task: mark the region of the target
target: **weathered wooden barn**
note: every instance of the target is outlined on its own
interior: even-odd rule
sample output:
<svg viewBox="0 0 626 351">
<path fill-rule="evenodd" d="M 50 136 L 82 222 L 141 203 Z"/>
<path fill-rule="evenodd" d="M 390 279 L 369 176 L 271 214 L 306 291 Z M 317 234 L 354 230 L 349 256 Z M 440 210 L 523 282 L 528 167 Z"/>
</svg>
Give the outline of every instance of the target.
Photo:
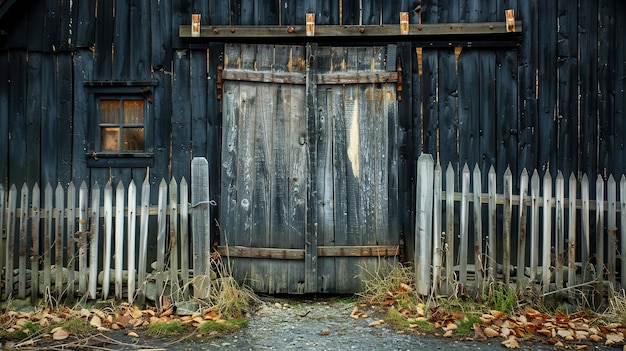
<svg viewBox="0 0 626 351">
<path fill-rule="evenodd" d="M 213 243 L 232 258 L 236 276 L 259 291 L 272 293 L 353 292 L 361 286 L 356 276 L 362 268 L 402 254 L 413 258 L 414 240 L 416 160 L 423 153 L 433 154 L 440 165 L 494 167 L 499 178 L 507 167 L 517 176 L 522 169 L 619 177 L 626 172 L 626 44 L 626 2 L 610 0 L 393 0 L 110 0 L 0 0 L 0 181 L 6 190 L 13 184 L 99 184 L 151 180 L 155 200 L 160 179 L 190 179 L 192 157 L 208 159 Z M 515 16 L 507 22 L 507 9 Z"/>
</svg>

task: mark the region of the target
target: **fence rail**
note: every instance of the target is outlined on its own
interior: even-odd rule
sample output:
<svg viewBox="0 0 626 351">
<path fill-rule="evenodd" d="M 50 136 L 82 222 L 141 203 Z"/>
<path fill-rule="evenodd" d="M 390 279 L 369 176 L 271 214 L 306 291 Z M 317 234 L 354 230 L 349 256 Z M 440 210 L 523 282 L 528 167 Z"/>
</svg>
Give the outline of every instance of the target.
<svg viewBox="0 0 626 351">
<path fill-rule="evenodd" d="M 168 184 L 164 179 L 159 183 L 157 205 L 151 205 L 150 198 L 151 187 L 147 176 L 138 190 L 133 180 L 126 186 L 120 182 L 116 185 L 109 182 L 103 188 L 95 182 L 90 188 L 83 182 L 77 190 L 72 182 L 65 188 L 58 183 L 54 189 L 49 183 L 44 187 L 42 196 L 40 187 L 36 184 L 30 189 L 24 184 L 19 191 L 13 184 L 7 192 L 0 184 L 0 227 L 6 232 L 0 243 L 4 276 L 1 296 L 5 299 L 12 297 L 25 298 L 29 295 L 33 302 L 44 293 L 57 299 L 66 298 L 72 300 L 77 293 L 91 299 L 107 299 L 113 284 L 115 298 L 121 301 L 124 297 L 130 302 L 145 303 L 147 288 L 152 287 L 154 303 L 160 308 L 161 296 L 166 295 L 176 301 L 188 297 L 191 289 L 196 297 L 206 297 L 209 291 L 205 279 L 210 279 L 210 255 L 205 253 L 210 242 L 209 233 L 208 162 L 203 158 L 194 158 L 191 165 L 192 171 L 191 189 L 185 178 L 181 179 L 179 185 L 174 178 Z M 156 261 L 149 277 L 147 268 L 148 252 L 150 226 L 156 226 Z M 188 244 L 190 240 L 194 243 L 191 252 Z M 190 191 L 193 203 L 187 202 Z M 191 253 L 193 257 L 193 265 L 188 261 Z"/>
<path fill-rule="evenodd" d="M 483 290 L 490 282 L 516 283 L 518 288 L 537 287 L 544 296 L 561 290 L 572 295 L 578 287 L 594 283 L 601 294 L 605 281 L 618 288 L 622 272 L 626 272 L 626 259 L 621 258 L 620 253 L 626 252 L 626 176 L 622 175 L 618 184 L 612 175 L 606 180 L 598 174 L 594 184 L 585 174 L 579 181 L 572 173 L 567 180 L 560 171 L 555 178 L 547 171 L 541 178 L 536 170 L 530 175 L 524 168 L 519 179 L 519 193 L 513 194 L 513 176 L 508 168 L 503 177 L 503 193 L 497 193 L 497 179 L 493 166 L 488 172 L 487 194 L 483 192 L 482 171 L 477 165 L 472 172 L 466 164 L 460 173 L 459 192 L 454 189 L 456 173 L 450 163 L 443 174 L 440 164 L 435 164 L 431 155 L 425 154 L 418 159 L 416 193 L 415 262 L 418 292 L 423 295 L 454 293 L 460 287 L 472 286 Z M 590 189 L 595 185 L 596 200 L 590 199 Z M 445 175 L 445 189 L 442 180 Z"/>
</svg>

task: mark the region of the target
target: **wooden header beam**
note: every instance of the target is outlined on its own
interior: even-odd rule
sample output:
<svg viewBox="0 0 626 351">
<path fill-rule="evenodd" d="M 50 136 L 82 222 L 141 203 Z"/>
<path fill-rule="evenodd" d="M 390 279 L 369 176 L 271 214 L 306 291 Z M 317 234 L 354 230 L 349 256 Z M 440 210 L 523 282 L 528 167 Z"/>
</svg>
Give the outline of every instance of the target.
<svg viewBox="0 0 626 351">
<path fill-rule="evenodd" d="M 315 25 L 314 36 L 307 36 L 307 30 L 305 25 L 287 26 L 201 26 L 199 36 L 194 38 L 191 25 L 180 25 L 179 30 L 179 38 L 194 40 L 229 41 L 247 39 L 301 39 L 301 41 L 313 41 L 317 39 L 329 39 L 352 38 L 372 39 L 399 38 L 398 40 L 418 40 L 422 38 L 439 38 L 445 41 L 444 37 L 456 37 L 460 39 L 466 37 L 475 37 L 482 41 L 489 41 L 489 36 L 511 38 L 520 37 L 522 30 L 522 21 L 515 21 L 515 32 L 507 31 L 507 22 L 459 23 L 429 24 L 414 24 L 408 25 L 408 34 L 403 34 L 400 26 L 396 24 L 382 25 Z"/>
</svg>

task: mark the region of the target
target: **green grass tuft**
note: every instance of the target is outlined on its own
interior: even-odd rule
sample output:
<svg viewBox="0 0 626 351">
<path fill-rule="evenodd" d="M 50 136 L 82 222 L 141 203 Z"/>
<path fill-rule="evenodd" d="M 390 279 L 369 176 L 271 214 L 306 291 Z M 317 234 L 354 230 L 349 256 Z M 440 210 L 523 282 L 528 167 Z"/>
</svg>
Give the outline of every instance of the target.
<svg viewBox="0 0 626 351">
<path fill-rule="evenodd" d="M 168 322 L 162 323 L 156 323 L 152 324 L 147 328 L 146 333 L 152 336 L 168 336 L 180 334 L 184 332 L 185 330 L 184 326 L 181 321 L 177 320 L 173 320 Z"/>
<path fill-rule="evenodd" d="M 514 309 L 518 302 L 518 297 L 515 291 L 507 285 L 499 284 L 495 286 L 492 292 L 492 297 L 491 301 L 493 306 L 493 309 L 509 314 L 513 313 Z"/>
<path fill-rule="evenodd" d="M 60 322 L 52 323 L 49 328 L 51 330 L 57 327 L 61 327 L 71 334 L 81 337 L 86 336 L 91 334 L 92 328 L 88 325 L 87 321 L 79 317 L 73 317 L 66 320 Z"/>
<path fill-rule="evenodd" d="M 208 334 L 212 336 L 218 336 L 235 332 L 246 326 L 248 322 L 246 319 L 229 319 L 222 322 L 212 321 L 208 321 L 204 323 L 198 328 L 198 332 L 204 334 Z"/>
<path fill-rule="evenodd" d="M 30 337 L 39 332 L 41 328 L 39 324 L 37 324 L 29 321 L 25 323 L 19 328 L 12 332 L 2 335 L 8 339 L 15 340 L 23 340 Z"/>
<path fill-rule="evenodd" d="M 457 328 L 458 326 L 457 332 L 463 336 L 468 336 L 470 337 L 474 335 L 474 332 L 473 327 L 474 323 L 482 324 L 482 322 L 478 316 L 477 315 L 473 315 L 469 314 L 471 315 L 467 315 L 462 319 L 457 321 Z"/>
</svg>

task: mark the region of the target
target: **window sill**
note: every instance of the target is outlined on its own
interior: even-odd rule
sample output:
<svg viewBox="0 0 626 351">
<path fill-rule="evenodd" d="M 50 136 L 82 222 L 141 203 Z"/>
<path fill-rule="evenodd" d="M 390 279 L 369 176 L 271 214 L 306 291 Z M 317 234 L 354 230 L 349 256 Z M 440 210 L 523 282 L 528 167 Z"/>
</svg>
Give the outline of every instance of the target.
<svg viewBox="0 0 626 351">
<path fill-rule="evenodd" d="M 152 167 L 154 162 L 152 153 L 138 152 L 107 153 L 102 153 L 90 152 L 86 154 L 88 168 L 89 167 L 107 167 L 105 168 L 114 167 Z"/>
</svg>

